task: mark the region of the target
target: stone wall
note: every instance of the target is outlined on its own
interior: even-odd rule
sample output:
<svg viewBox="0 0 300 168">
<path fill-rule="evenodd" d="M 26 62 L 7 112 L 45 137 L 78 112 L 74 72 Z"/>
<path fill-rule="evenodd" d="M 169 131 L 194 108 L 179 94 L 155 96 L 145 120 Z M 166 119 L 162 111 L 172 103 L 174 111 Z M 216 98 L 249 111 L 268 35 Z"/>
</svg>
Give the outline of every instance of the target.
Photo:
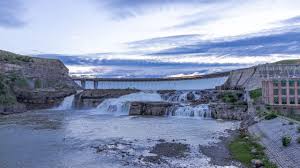
<svg viewBox="0 0 300 168">
<path fill-rule="evenodd" d="M 292 118 L 296 119 L 300 121 L 300 107 L 298 106 L 286 106 L 283 105 L 279 106 L 269 106 L 271 111 L 274 111 L 280 114 L 281 115 Z"/>
</svg>

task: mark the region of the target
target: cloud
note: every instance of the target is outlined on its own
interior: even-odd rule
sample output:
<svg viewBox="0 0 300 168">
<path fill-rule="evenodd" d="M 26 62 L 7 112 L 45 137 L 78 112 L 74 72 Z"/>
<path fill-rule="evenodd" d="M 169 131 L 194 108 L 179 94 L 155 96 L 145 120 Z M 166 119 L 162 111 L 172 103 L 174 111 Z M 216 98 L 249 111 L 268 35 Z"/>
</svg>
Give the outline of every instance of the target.
<svg viewBox="0 0 300 168">
<path fill-rule="evenodd" d="M 147 53 L 175 47 L 180 46 L 192 44 L 199 41 L 201 37 L 201 35 L 197 34 L 188 34 L 186 35 L 178 35 L 172 36 L 160 37 L 143 40 L 131 42 L 127 43 L 129 49 L 137 51 L 143 51 L 147 52 Z"/>
<path fill-rule="evenodd" d="M 221 1 L 215 0 L 112 0 L 105 2 L 101 0 L 93 0 L 102 6 L 106 9 L 110 11 L 113 16 L 113 19 L 119 20 L 137 16 L 148 12 L 153 12 L 153 10 L 161 10 L 166 9 L 173 6 L 178 5 L 184 6 L 185 5 L 196 5 L 211 4 L 218 3 Z M 230 0 L 223 0 L 226 1 L 232 1 Z"/>
<path fill-rule="evenodd" d="M 260 33 L 256 35 L 247 35 L 235 37 L 231 39 L 226 39 L 226 38 L 215 40 L 201 40 L 191 45 L 180 46 L 158 52 L 150 55 L 179 55 L 194 54 L 217 55 L 224 55 L 247 56 L 264 56 L 274 54 L 300 54 L 300 26 L 299 28 L 292 31 L 286 31 L 278 33 L 268 34 L 271 32 L 264 33 Z"/>
<path fill-rule="evenodd" d="M 296 16 L 282 21 L 280 21 L 280 23 L 285 24 L 296 24 L 300 23 L 300 16 Z"/>
<path fill-rule="evenodd" d="M 25 25 L 25 23 L 21 18 L 22 12 L 23 14 L 24 9 L 20 0 L 0 0 L 0 27 L 10 27 L 8 28 L 15 27 L 21 27 Z"/>
</svg>

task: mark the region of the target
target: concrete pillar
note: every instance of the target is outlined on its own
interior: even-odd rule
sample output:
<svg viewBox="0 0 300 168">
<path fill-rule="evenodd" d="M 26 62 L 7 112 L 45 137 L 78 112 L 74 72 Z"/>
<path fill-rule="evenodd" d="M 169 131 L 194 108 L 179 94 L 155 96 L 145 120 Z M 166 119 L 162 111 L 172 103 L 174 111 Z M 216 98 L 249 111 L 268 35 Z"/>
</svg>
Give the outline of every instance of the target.
<svg viewBox="0 0 300 168">
<path fill-rule="evenodd" d="M 94 80 L 94 89 L 98 89 L 98 81 Z"/>
<path fill-rule="evenodd" d="M 84 90 L 86 87 L 86 81 L 85 80 L 81 80 L 81 86 Z"/>
</svg>

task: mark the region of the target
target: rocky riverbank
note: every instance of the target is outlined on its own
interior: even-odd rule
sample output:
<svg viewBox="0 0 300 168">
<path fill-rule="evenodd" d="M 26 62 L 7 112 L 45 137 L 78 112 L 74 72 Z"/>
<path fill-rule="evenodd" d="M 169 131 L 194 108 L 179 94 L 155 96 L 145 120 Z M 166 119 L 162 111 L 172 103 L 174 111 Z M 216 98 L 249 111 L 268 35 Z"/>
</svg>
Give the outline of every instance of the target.
<svg viewBox="0 0 300 168">
<path fill-rule="evenodd" d="M 239 131 L 237 130 L 227 130 L 227 131 L 229 135 L 225 137 L 226 136 L 220 137 L 220 139 L 221 141 L 217 143 L 212 144 L 209 146 L 207 146 L 199 145 L 199 151 L 203 153 L 205 155 L 211 158 L 210 163 L 214 165 L 223 166 L 231 166 L 233 165 L 237 167 L 244 168 L 246 167 L 237 161 L 234 160 L 228 148 L 229 145 L 234 139 L 236 137 L 239 135 Z"/>
</svg>

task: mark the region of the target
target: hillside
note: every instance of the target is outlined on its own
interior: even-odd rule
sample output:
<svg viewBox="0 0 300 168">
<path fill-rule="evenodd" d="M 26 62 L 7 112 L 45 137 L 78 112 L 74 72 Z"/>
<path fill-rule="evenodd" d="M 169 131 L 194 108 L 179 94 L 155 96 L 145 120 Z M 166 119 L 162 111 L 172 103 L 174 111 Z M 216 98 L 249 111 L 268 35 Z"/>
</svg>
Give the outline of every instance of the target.
<svg viewBox="0 0 300 168">
<path fill-rule="evenodd" d="M 292 59 L 288 60 L 284 60 L 273 63 L 275 64 L 300 64 L 300 59 Z"/>
</svg>

